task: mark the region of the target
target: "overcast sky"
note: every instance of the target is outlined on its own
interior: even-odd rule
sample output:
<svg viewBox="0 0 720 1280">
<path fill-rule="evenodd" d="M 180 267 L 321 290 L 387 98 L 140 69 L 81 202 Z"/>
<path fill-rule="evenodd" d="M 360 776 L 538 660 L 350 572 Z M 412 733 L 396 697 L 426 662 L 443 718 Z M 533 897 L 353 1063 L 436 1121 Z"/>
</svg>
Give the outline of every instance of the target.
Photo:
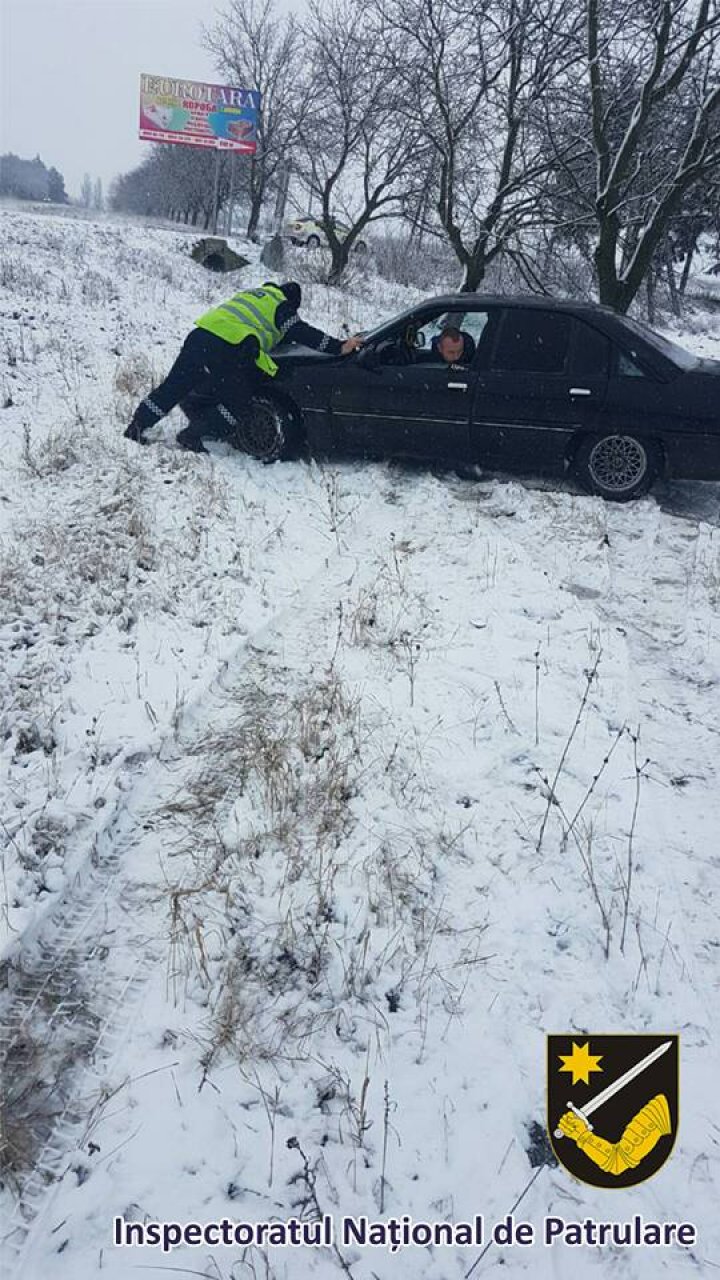
<svg viewBox="0 0 720 1280">
<path fill-rule="evenodd" d="M 69 195 L 78 195 L 84 172 L 101 178 L 106 189 L 111 178 L 140 162 L 147 146 L 137 140 L 140 72 L 202 80 L 217 80 L 213 64 L 201 43 L 201 24 L 210 25 L 217 7 L 206 0 L 0 0 L 0 154 L 9 150 L 29 159 L 38 154 L 48 166 L 54 165 L 64 174 Z"/>
</svg>

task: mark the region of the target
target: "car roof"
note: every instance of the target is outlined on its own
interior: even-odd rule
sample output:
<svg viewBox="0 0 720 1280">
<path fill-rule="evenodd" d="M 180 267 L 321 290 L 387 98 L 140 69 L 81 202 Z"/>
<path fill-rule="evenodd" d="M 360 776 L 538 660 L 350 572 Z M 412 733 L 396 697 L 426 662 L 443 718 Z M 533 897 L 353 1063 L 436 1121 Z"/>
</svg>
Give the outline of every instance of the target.
<svg viewBox="0 0 720 1280">
<path fill-rule="evenodd" d="M 560 299 L 532 294 L 519 295 L 484 294 L 473 292 L 466 292 L 433 296 L 429 296 L 406 308 L 403 312 L 390 317 L 367 332 L 365 336 L 374 338 L 395 325 L 408 321 L 414 316 L 430 308 L 446 313 L 462 313 L 488 306 L 509 309 L 534 309 L 592 317 L 615 330 L 622 327 L 622 317 L 608 307 L 588 301 L 571 299 Z"/>
<path fill-rule="evenodd" d="M 422 309 L 426 306 L 438 306 L 449 311 L 466 311 L 477 306 L 491 305 L 507 307 L 513 306 L 573 312 L 584 311 L 603 314 L 619 318 L 611 308 L 594 302 L 575 299 L 563 299 L 542 295 L 504 295 L 467 292 L 435 296 L 428 296 L 415 305 L 412 310 Z"/>
</svg>

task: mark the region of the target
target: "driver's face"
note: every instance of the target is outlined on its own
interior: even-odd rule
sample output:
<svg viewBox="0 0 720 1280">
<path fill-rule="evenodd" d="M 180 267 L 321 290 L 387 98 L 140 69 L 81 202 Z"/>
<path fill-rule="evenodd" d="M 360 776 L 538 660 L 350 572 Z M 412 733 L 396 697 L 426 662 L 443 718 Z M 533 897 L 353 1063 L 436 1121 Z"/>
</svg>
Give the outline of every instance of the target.
<svg viewBox="0 0 720 1280">
<path fill-rule="evenodd" d="M 464 349 L 464 338 L 455 338 L 449 335 L 443 336 L 438 344 L 439 351 L 443 359 L 450 364 L 458 362 L 462 357 Z"/>
</svg>

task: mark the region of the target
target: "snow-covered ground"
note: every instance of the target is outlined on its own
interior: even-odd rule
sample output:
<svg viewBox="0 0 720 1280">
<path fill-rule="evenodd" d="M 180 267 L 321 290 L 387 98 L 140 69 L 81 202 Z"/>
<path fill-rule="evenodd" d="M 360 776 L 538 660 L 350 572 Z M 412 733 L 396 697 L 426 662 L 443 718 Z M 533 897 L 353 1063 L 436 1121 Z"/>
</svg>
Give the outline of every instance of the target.
<svg viewBox="0 0 720 1280">
<path fill-rule="evenodd" d="M 4 465 L 0 491 L 2 869 L 0 881 L 7 1101 L 2 1160 L 9 1264 L 20 1278 L 126 1276 L 145 1266 L 225 1279 L 351 1276 L 358 1280 L 460 1280 L 480 1250 L 278 1250 L 183 1248 L 168 1256 L 112 1248 L 112 1220 L 263 1220 L 321 1213 L 459 1220 L 503 1217 L 526 1190 L 519 1213 L 538 1225 L 545 1214 L 696 1222 L 700 1240 L 694 1249 L 491 1248 L 473 1271 L 548 1277 L 602 1276 L 612 1260 L 627 1277 L 709 1275 L 720 1265 L 717 1074 L 720 679 L 720 487 L 669 483 L 641 502 L 617 508 L 565 488 L 358 464 L 261 466 L 217 445 L 210 459 L 124 443 L 121 432 L 135 402 L 170 362 L 194 317 L 228 288 L 188 259 L 189 235 L 167 228 L 0 211 L 0 404 Z M 623 1194 L 595 1191 L 542 1161 L 546 1032 L 681 1032 L 681 1126 L 673 1154 L 653 1180 Z M 309 285 L 304 315 L 334 332 L 362 328 L 407 304 L 409 293 L 369 277 L 345 293 Z M 720 330 L 695 320 L 687 345 L 720 356 Z M 249 285 L 267 275 L 257 264 L 240 276 Z"/>
</svg>

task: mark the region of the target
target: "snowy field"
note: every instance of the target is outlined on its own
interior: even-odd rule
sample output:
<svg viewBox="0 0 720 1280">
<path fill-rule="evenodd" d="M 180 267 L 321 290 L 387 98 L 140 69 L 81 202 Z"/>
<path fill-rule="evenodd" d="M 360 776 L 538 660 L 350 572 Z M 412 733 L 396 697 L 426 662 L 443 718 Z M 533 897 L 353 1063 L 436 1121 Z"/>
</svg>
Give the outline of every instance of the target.
<svg viewBox="0 0 720 1280">
<path fill-rule="evenodd" d="M 169 365 L 195 316 L 228 293 L 228 280 L 204 274 L 187 256 L 191 237 L 173 229 L 0 210 L 0 413 L 4 462 L 0 487 L 1 944 L 6 1105 L 2 1145 L 2 1207 L 9 1274 L 18 1280 L 124 1278 L 145 1270 L 237 1280 L 462 1280 L 481 1249 L 236 1249 L 114 1250 L 111 1221 L 307 1218 L 323 1213 L 499 1220 L 523 1196 L 518 1214 L 538 1225 L 544 1217 L 694 1221 L 700 1236 L 693 1249 L 490 1248 L 471 1272 L 564 1280 L 605 1275 L 611 1261 L 625 1278 L 711 1276 L 720 1268 L 720 1132 L 717 1112 L 720 814 L 720 485 L 669 484 L 623 508 L 571 488 L 363 464 L 262 466 L 217 444 L 209 458 L 122 440 L 134 404 Z M 622 1196 L 582 1185 L 544 1160 L 545 1032 L 680 1032 L 681 1126 L 673 1154 L 655 1178 Z M 344 293 L 309 284 L 303 315 L 338 334 L 368 326 L 408 304 L 410 293 L 369 276 Z M 720 317 L 696 317 L 680 339 L 700 354 L 720 356 Z M 256 264 L 230 280 L 253 285 L 267 276 Z M 163 426 L 171 446 L 179 417 Z"/>
</svg>

